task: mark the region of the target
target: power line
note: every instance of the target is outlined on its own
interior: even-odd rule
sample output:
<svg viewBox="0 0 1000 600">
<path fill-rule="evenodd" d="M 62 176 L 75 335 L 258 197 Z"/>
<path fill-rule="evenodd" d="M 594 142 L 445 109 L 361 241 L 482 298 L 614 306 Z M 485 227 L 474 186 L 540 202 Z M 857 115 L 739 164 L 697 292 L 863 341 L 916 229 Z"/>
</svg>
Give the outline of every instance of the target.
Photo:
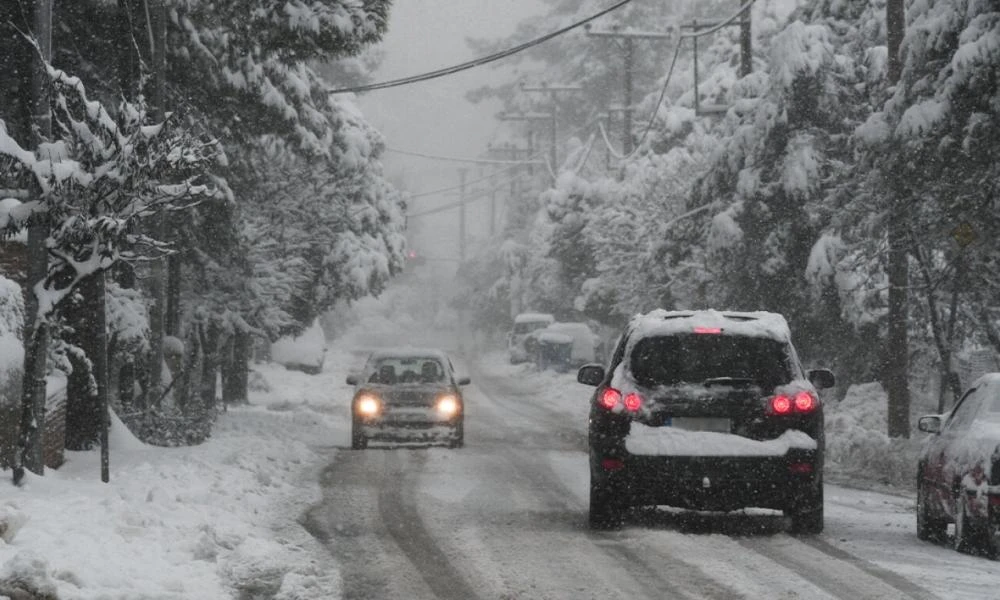
<svg viewBox="0 0 1000 600">
<path fill-rule="evenodd" d="M 408 195 L 410 199 L 443 194 L 441 193 L 454 191 L 459 189 L 463 186 L 458 185 L 431 191 Z M 519 163 L 507 168 L 499 170 L 488 176 L 468 182 L 466 185 L 471 185 L 488 180 L 498 175 L 509 171 L 521 165 L 523 163 Z"/>
<path fill-rule="evenodd" d="M 476 159 L 446 156 L 429 154 L 386 147 L 387 151 L 399 154 L 435 160 L 454 162 L 478 164 L 515 165 L 540 164 L 540 161 L 499 160 L 483 159 Z"/>
<path fill-rule="evenodd" d="M 663 101 L 678 59 L 683 39 L 695 39 L 718 31 L 727 26 L 739 18 L 754 4 L 755 0 L 749 0 L 730 16 L 708 29 L 686 33 L 682 33 L 675 48 L 671 62 L 657 101 L 641 137 L 632 152 L 623 156 L 616 153 L 611 146 L 602 128 L 602 136 L 607 146 L 619 160 L 626 160 L 638 152 L 649 133 L 654 123 L 660 107 Z"/>
<path fill-rule="evenodd" d="M 513 181 L 522 180 L 529 176 L 524 174 L 520 174 L 497 182 L 494 187 L 475 191 L 463 199 L 447 204 L 415 213 L 406 214 L 407 218 L 411 218 L 420 217 L 445 211 L 466 204 L 486 198 L 493 192 L 502 190 Z"/>
<path fill-rule="evenodd" d="M 378 83 L 328 90 L 328 94 L 355 93 L 389 88 L 421 82 L 453 74 L 466 70 L 491 63 L 531 48 L 586 24 L 603 16 L 631 2 L 633 0 L 621 0 L 615 4 L 591 16 L 565 27 L 511 48 L 469 61 L 429 72 Z"/>
<path fill-rule="evenodd" d="M 495 171 L 489 175 L 466 183 L 467 186 L 493 179 L 497 176 L 516 169 L 524 164 L 539 164 L 544 161 L 534 160 L 545 155 L 547 150 L 539 150 L 524 160 Z M 412 199 L 452 192 L 461 189 L 462 185 L 457 185 L 430 191 L 413 194 L 409 194 L 407 198 Z M 459 206 L 462 202 L 457 202 L 446 206 L 432 209 L 428 211 L 407 215 L 411 217 L 421 216 Z M 599 119 L 595 119 L 571 130 L 566 136 L 572 136 L 594 125 Z M 525 177 L 524 173 L 501 181 L 500 186 Z M 478 199 L 478 197 L 474 197 L 466 201 Z M 553 168 L 549 167 L 550 173 Z"/>
</svg>

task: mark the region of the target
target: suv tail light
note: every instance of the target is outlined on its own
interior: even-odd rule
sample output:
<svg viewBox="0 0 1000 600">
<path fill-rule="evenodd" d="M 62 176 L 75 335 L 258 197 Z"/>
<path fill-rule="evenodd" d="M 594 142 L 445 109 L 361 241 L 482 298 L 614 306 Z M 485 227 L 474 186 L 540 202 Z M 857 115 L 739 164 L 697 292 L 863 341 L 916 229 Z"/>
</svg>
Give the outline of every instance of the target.
<svg viewBox="0 0 1000 600">
<path fill-rule="evenodd" d="M 792 411 L 792 400 L 786 395 L 776 395 L 770 399 L 769 406 L 771 410 L 774 414 L 783 415 L 790 414 Z"/>
<path fill-rule="evenodd" d="M 599 401 L 602 406 L 608 410 L 613 410 L 618 405 L 622 398 L 621 394 L 618 390 L 608 387 L 602 393 Z"/>
<path fill-rule="evenodd" d="M 767 404 L 768 412 L 774 415 L 806 414 L 814 411 L 818 405 L 818 401 L 816 397 L 813 393 L 805 391 L 800 391 L 793 395 L 779 394 L 768 399 Z"/>
<path fill-rule="evenodd" d="M 636 412 L 641 408 L 643 401 L 641 395 L 635 392 L 631 392 L 624 396 L 619 390 L 609 387 L 604 389 L 599 398 L 599 404 L 604 408 L 608 410 L 614 410 L 618 405 L 623 405 L 626 410 L 630 412 Z"/>
<path fill-rule="evenodd" d="M 636 412 L 641 408 L 642 404 L 642 399 L 640 395 L 634 392 L 631 392 L 625 396 L 624 400 L 624 404 L 626 409 L 631 412 Z"/>
<path fill-rule="evenodd" d="M 816 407 L 816 399 L 811 393 L 804 391 L 797 392 L 794 397 L 794 407 L 797 412 L 801 412 L 803 413 L 813 411 Z"/>
</svg>

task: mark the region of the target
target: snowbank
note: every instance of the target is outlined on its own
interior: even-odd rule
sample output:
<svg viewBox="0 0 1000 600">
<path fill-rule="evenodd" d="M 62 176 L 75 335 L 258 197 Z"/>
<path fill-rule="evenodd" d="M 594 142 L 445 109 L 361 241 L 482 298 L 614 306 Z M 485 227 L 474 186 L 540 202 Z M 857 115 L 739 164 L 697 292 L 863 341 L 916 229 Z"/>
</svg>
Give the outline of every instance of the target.
<svg viewBox="0 0 1000 600">
<path fill-rule="evenodd" d="M 873 481 L 888 485 L 910 487 L 915 485 L 917 461 L 924 434 L 917 433 L 910 440 L 891 438 L 887 435 L 887 413 L 888 399 L 880 384 L 876 382 L 851 386 L 842 402 L 827 404 L 825 408 L 826 428 L 827 467 L 835 476 Z"/>
<path fill-rule="evenodd" d="M 115 417 L 111 434 L 111 483 L 100 483 L 99 452 L 67 452 L 67 464 L 40 477 L 29 474 L 23 487 L 12 487 L 9 471 L 0 472 L 0 520 L 14 525 L 0 539 L 0 572 L 31 582 L 37 589 L 55 589 L 60 600 L 108 598 L 167 599 L 257 597 L 305 600 L 339 598 L 339 573 L 331 567 L 325 550 L 295 521 L 308 507 L 319 500 L 318 470 L 330 460 L 336 439 L 345 439 L 350 391 L 342 382 L 345 371 L 314 376 L 288 371 L 276 364 L 256 365 L 257 379 L 268 382 L 251 391 L 250 405 L 221 414 L 211 438 L 199 447 L 156 448 L 139 442 Z M 347 365 L 351 357 L 334 354 L 334 363 Z"/>
</svg>

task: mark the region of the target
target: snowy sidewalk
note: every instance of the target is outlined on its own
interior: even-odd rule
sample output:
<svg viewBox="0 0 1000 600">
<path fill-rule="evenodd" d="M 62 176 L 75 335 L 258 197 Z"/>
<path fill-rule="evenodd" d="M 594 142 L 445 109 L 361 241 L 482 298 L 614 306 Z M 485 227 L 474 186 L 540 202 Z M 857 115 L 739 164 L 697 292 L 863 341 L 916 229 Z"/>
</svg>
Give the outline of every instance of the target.
<svg viewBox="0 0 1000 600">
<path fill-rule="evenodd" d="M 251 404 L 221 414 L 211 438 L 202 446 L 167 449 L 140 444 L 116 418 L 111 435 L 111 484 L 100 483 L 99 452 L 68 452 L 66 465 L 41 477 L 30 475 L 22 489 L 10 485 L 10 471 L 0 472 L 0 514 L 16 525 L 0 539 L 0 582 L 16 573 L 61 600 L 100 598 L 143 599 L 219 599 L 237 597 L 290 599 L 338 598 L 339 577 L 327 552 L 295 521 L 319 496 L 317 471 L 332 459 L 336 444 L 347 438 L 349 391 L 343 384 L 343 369 L 311 376 L 274 365 L 254 365 L 272 389 L 251 391 Z M 333 355 L 327 367 L 344 363 Z"/>
</svg>

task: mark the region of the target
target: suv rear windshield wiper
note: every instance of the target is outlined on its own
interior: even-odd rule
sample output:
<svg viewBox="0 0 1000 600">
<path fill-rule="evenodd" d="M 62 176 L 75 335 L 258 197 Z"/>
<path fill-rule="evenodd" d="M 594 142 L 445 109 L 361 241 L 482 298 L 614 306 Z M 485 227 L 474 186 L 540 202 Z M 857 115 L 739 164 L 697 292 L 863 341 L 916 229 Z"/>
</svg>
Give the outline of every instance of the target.
<svg viewBox="0 0 1000 600">
<path fill-rule="evenodd" d="M 713 385 L 722 385 L 745 386 L 755 383 L 754 378 L 742 377 L 715 377 L 704 380 L 703 384 L 705 387 L 709 387 Z"/>
</svg>

